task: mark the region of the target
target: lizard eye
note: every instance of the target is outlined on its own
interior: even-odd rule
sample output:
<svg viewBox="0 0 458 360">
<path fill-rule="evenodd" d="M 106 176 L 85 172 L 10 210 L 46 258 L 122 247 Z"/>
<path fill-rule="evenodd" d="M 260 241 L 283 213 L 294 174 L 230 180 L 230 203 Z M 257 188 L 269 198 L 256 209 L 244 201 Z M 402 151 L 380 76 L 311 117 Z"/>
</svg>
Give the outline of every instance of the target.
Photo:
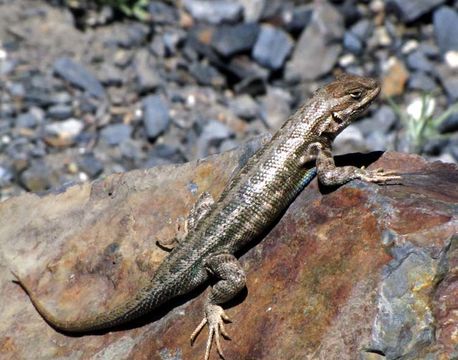
<svg viewBox="0 0 458 360">
<path fill-rule="evenodd" d="M 355 99 L 360 99 L 362 94 L 362 91 L 360 90 L 356 90 L 358 91 L 355 91 L 351 93 L 350 94 L 351 97 Z"/>
</svg>

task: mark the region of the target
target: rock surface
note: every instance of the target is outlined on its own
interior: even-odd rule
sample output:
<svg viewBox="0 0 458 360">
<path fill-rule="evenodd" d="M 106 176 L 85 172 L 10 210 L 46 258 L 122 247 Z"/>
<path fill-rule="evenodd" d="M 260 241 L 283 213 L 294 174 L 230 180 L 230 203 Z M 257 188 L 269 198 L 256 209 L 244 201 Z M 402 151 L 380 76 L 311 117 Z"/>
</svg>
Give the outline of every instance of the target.
<svg viewBox="0 0 458 360">
<path fill-rule="evenodd" d="M 429 163 L 417 156 L 396 153 L 351 155 L 337 159 L 340 164 L 369 165 L 406 173 L 403 185 L 380 186 L 354 181 L 337 189 L 320 188 L 315 180 L 296 200 L 266 238 L 241 256 L 241 262 L 247 273 L 247 289 L 229 305 L 228 313 L 235 324 L 226 326 L 233 340 L 223 344 L 227 359 L 367 359 L 382 358 L 449 359 L 455 357 L 456 333 L 458 241 L 457 236 L 458 168 L 453 164 Z M 138 321 L 110 331 L 82 336 L 70 336 L 57 332 L 41 318 L 22 289 L 11 281 L 10 269 L 20 273 L 49 310 L 67 318 L 82 317 L 103 311 L 132 296 L 168 254 L 155 246 L 156 240 L 170 239 L 199 194 L 208 190 L 216 198 L 233 173 L 265 139 L 258 139 L 239 149 L 196 162 L 117 174 L 92 183 L 85 183 L 42 196 L 28 194 L 0 203 L 0 309 L 0 357 L 7 359 L 67 358 L 78 359 L 197 359 L 203 356 L 207 331 L 201 334 L 192 348 L 189 344 L 189 335 L 201 319 L 204 297 L 201 290 L 176 300 Z M 219 358 L 213 348 L 211 359 Z"/>
</svg>

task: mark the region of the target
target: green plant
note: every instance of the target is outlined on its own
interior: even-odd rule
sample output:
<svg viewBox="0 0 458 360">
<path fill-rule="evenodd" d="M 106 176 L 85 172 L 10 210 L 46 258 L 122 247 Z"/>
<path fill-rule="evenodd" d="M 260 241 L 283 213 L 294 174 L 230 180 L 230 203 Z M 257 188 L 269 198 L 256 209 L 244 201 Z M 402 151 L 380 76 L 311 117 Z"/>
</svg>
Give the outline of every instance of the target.
<svg viewBox="0 0 458 360">
<path fill-rule="evenodd" d="M 458 111 L 458 103 L 454 104 L 437 116 L 433 116 L 436 104 L 433 95 L 429 93 L 425 93 L 418 99 L 416 99 L 404 110 L 390 98 L 388 98 L 388 102 L 398 116 L 405 131 L 410 152 L 421 153 L 423 147 L 427 141 L 431 139 L 444 138 L 448 137 L 448 135 L 440 134 L 439 129 L 440 124 L 449 116 L 453 113 Z"/>
<path fill-rule="evenodd" d="M 114 8 L 119 10 L 126 15 L 138 18 L 138 19 L 143 21 L 147 20 L 149 15 L 145 7 L 149 4 L 149 0 L 97 0 L 99 3 L 112 6 Z"/>
<path fill-rule="evenodd" d="M 94 0 L 95 4 L 100 5 L 107 5 L 112 7 L 127 16 L 134 17 L 142 21 L 148 20 L 149 14 L 146 8 L 149 3 L 149 0 Z M 91 1 L 79 0 L 65 0 L 65 2 L 69 7 L 74 8 L 84 8 L 89 6 Z"/>
</svg>

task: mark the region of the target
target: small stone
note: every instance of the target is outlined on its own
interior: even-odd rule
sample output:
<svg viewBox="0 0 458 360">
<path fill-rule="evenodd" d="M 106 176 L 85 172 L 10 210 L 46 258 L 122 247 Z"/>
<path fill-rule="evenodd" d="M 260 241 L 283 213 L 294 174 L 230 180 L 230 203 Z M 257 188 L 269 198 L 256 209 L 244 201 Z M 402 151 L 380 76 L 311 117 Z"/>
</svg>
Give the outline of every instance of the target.
<svg viewBox="0 0 458 360">
<path fill-rule="evenodd" d="M 112 38 L 112 42 L 121 47 L 126 48 L 131 48 L 139 46 L 145 43 L 150 33 L 150 27 L 145 24 L 139 22 L 135 23 L 135 22 L 128 25 L 115 28 L 114 33 Z"/>
<path fill-rule="evenodd" d="M 364 137 L 366 137 L 375 130 L 379 131 L 383 136 L 389 133 L 395 125 L 397 121 L 397 117 L 395 112 L 390 106 L 386 105 L 382 105 L 370 118 L 366 118 L 354 124 L 362 131 Z"/>
<path fill-rule="evenodd" d="M 435 65 L 420 51 L 414 51 L 407 56 L 407 58 L 406 63 L 410 70 L 417 70 L 425 72 L 432 73 L 434 70 Z"/>
<path fill-rule="evenodd" d="M 441 4 L 445 3 L 445 0 L 387 0 L 386 3 L 387 10 L 394 10 L 401 20 L 406 23 L 411 22 L 428 13 L 432 11 L 436 7 Z"/>
<path fill-rule="evenodd" d="M 403 63 L 399 60 L 393 57 L 387 72 L 384 75 L 382 81 L 382 94 L 389 97 L 403 94 L 405 85 L 409 77 L 409 74 Z"/>
<path fill-rule="evenodd" d="M 84 127 L 84 124 L 80 120 L 74 119 L 70 119 L 60 122 L 53 122 L 46 125 L 45 128 L 46 135 L 45 136 L 45 141 L 50 145 L 56 147 L 63 147 L 72 145 L 75 141 L 76 137 L 80 134 Z"/>
<path fill-rule="evenodd" d="M 260 64 L 270 69 L 275 70 L 282 68 L 287 57 L 290 53 L 293 47 L 293 42 L 290 36 L 285 32 L 270 25 L 263 25 L 253 49 L 252 54 L 253 58 Z"/>
<path fill-rule="evenodd" d="M 233 135 L 233 131 L 226 125 L 220 122 L 215 120 L 211 120 L 205 125 L 201 134 L 197 142 L 198 158 L 202 158 L 208 156 L 213 151 L 210 151 L 210 147 L 214 146 L 218 146 L 226 139 Z"/>
<path fill-rule="evenodd" d="M 224 25 L 217 28 L 211 40 L 211 46 L 220 54 L 226 57 L 230 57 L 238 53 L 250 50 L 254 45 L 258 36 L 259 30 L 259 26 L 254 23 L 241 23 L 243 24 L 232 25 Z"/>
<path fill-rule="evenodd" d="M 354 54 L 358 54 L 362 53 L 363 49 L 363 45 L 360 39 L 352 33 L 350 32 L 346 32 L 344 36 L 343 43 L 345 49 L 353 53 Z"/>
<path fill-rule="evenodd" d="M 114 63 L 117 67 L 124 68 L 127 66 L 128 66 L 132 59 L 132 57 L 131 53 L 123 49 L 120 49 L 115 53 L 113 61 L 114 61 Z"/>
<path fill-rule="evenodd" d="M 448 51 L 458 50 L 458 12 L 454 9 L 447 6 L 443 6 L 434 12 L 433 19 L 433 23 L 436 40 L 438 46 L 443 57 Z"/>
<path fill-rule="evenodd" d="M 458 131 L 458 111 L 449 115 L 443 122 L 438 125 L 438 129 L 440 133 L 449 133 Z"/>
<path fill-rule="evenodd" d="M 14 83 L 9 86 L 8 87 L 8 91 L 11 95 L 13 97 L 20 97 L 20 98 L 25 96 L 25 92 L 26 92 L 24 85 L 21 83 Z"/>
<path fill-rule="evenodd" d="M 118 145 L 122 142 L 128 140 L 131 136 L 133 130 L 131 126 L 126 124 L 113 124 L 107 126 L 101 130 L 100 134 L 102 139 L 108 144 L 112 146 Z"/>
<path fill-rule="evenodd" d="M 225 83 L 225 79 L 213 66 L 199 62 L 195 62 L 189 67 L 189 71 L 192 76 L 197 80 L 198 84 L 206 86 L 212 86 L 216 88 L 223 86 Z"/>
<path fill-rule="evenodd" d="M 436 69 L 443 87 L 444 87 L 448 97 L 451 102 L 454 102 L 458 100 L 458 69 L 452 69 L 447 66 L 438 66 Z"/>
<path fill-rule="evenodd" d="M 419 90 L 427 92 L 430 92 L 434 90 L 437 86 L 437 85 L 434 79 L 422 72 L 413 72 L 415 73 L 411 73 L 407 85 L 409 89 L 415 90 Z"/>
<path fill-rule="evenodd" d="M 62 104 L 58 104 L 52 106 L 48 108 L 47 113 L 49 117 L 55 119 L 59 120 L 63 120 L 67 119 L 73 115 L 73 110 L 71 106 L 70 105 Z"/>
<path fill-rule="evenodd" d="M 261 17 L 266 5 L 266 0 L 240 0 L 239 2 L 242 4 L 244 12 L 244 20 L 247 22 L 258 22 Z"/>
<path fill-rule="evenodd" d="M 53 104 L 67 104 L 71 103 L 72 99 L 72 97 L 69 93 L 64 91 L 59 91 L 61 92 L 53 93 L 50 97 L 50 99 Z"/>
<path fill-rule="evenodd" d="M 20 181 L 23 186 L 28 190 L 34 192 L 40 192 L 48 190 L 54 185 L 57 185 L 58 181 L 57 175 L 43 162 L 39 161 L 34 163 L 33 165 L 21 173 L 20 177 Z"/>
<path fill-rule="evenodd" d="M 143 120 L 144 125 L 146 130 L 147 137 L 150 139 L 154 139 L 161 134 L 168 128 L 170 123 L 169 108 L 168 104 L 164 101 L 162 97 L 158 95 L 150 95 L 143 100 L 144 113 Z"/>
<path fill-rule="evenodd" d="M 123 83 L 123 78 L 120 70 L 114 66 L 110 64 L 106 63 L 103 63 L 97 74 L 99 79 L 104 85 L 109 86 L 121 86 Z"/>
<path fill-rule="evenodd" d="M 91 178 L 95 178 L 103 172 L 104 167 L 102 162 L 96 158 L 94 154 L 92 153 L 89 153 L 85 154 L 79 159 L 78 164 L 79 168 L 87 174 Z"/>
<path fill-rule="evenodd" d="M 267 95 L 263 97 L 261 104 L 261 115 L 260 113 L 262 119 L 269 129 L 275 130 L 279 129 L 288 117 L 290 115 L 292 98 L 289 92 L 281 88 L 275 88 L 269 87 L 268 90 Z"/>
<path fill-rule="evenodd" d="M 433 156 L 437 156 L 441 154 L 443 149 L 448 146 L 448 139 L 436 138 L 431 138 L 426 140 L 426 142 L 422 147 L 421 151 L 425 154 Z"/>
<path fill-rule="evenodd" d="M 249 120 L 253 119 L 259 116 L 260 110 L 259 106 L 256 102 L 251 96 L 247 95 L 240 95 L 232 99 L 229 103 L 229 108 L 239 117 L 244 119 Z"/>
<path fill-rule="evenodd" d="M 283 13 L 283 18 L 284 26 L 289 32 L 293 34 L 297 34 L 304 30 L 308 25 L 310 23 L 313 12 L 313 7 L 309 5 L 301 5 L 303 6 L 298 6 L 291 9 Z"/>
<path fill-rule="evenodd" d="M 33 128 L 37 126 L 38 122 L 38 120 L 34 114 L 30 112 L 22 114 L 20 114 L 16 119 L 15 125 L 19 128 Z"/>
<path fill-rule="evenodd" d="M 373 23 L 369 20 L 367 19 L 363 19 L 352 25 L 349 31 L 353 34 L 359 39 L 363 42 L 372 35 L 374 28 Z"/>
<path fill-rule="evenodd" d="M 444 59 L 445 61 L 449 67 L 454 69 L 458 68 L 458 51 L 447 51 L 445 54 Z"/>
<path fill-rule="evenodd" d="M 175 24 L 178 20 L 178 13 L 175 7 L 173 7 L 161 1 L 149 1 L 148 10 L 151 17 L 152 24 Z"/>
<path fill-rule="evenodd" d="M 158 159 L 158 158 L 169 161 L 167 163 L 182 163 L 186 160 L 183 154 L 180 149 L 175 146 L 168 144 L 164 143 L 162 144 L 157 144 L 148 154 L 148 158 L 153 158 Z"/>
<path fill-rule="evenodd" d="M 166 50 L 166 55 L 169 56 L 174 56 L 177 52 L 179 47 L 185 38 L 185 34 L 180 30 L 175 29 L 173 30 L 167 31 L 162 37 L 165 50 Z"/>
<path fill-rule="evenodd" d="M 234 86 L 235 92 L 239 94 L 249 94 L 253 96 L 265 94 L 267 90 L 267 84 L 265 79 L 253 76 L 246 78 L 242 80 Z"/>
<path fill-rule="evenodd" d="M 105 98 L 105 91 L 103 87 L 100 83 L 85 67 L 69 58 L 65 57 L 62 57 L 57 59 L 54 63 L 53 67 L 55 73 L 67 81 L 76 86 L 86 91 L 90 94 L 96 97 L 101 98 Z"/>
<path fill-rule="evenodd" d="M 146 49 L 140 49 L 136 54 L 134 64 L 134 69 L 140 92 L 147 92 L 155 89 L 161 84 L 161 80 L 158 74 L 155 63 L 154 58 L 150 55 Z"/>
<path fill-rule="evenodd" d="M 185 8 L 195 19 L 215 24 L 219 24 L 223 22 L 235 22 L 241 19 L 243 11 L 242 5 L 238 2 L 226 0 L 184 0 L 183 3 Z"/>
<path fill-rule="evenodd" d="M 456 162 L 458 162 L 458 139 L 452 139 L 449 144 L 448 148 L 451 154 L 455 161 Z"/>
<path fill-rule="evenodd" d="M 367 150 L 367 148 L 363 134 L 357 126 L 353 124 L 350 124 L 335 140 L 333 143 L 334 154 L 344 154 L 357 151 L 363 152 Z"/>
<path fill-rule="evenodd" d="M 71 162 L 67 164 L 67 169 L 68 173 L 73 174 L 74 174 L 78 173 L 79 169 L 77 164 L 75 162 Z"/>
<path fill-rule="evenodd" d="M 0 187 L 3 187 L 12 182 L 14 176 L 12 171 L 6 167 L 2 166 L 0 166 Z"/>
<path fill-rule="evenodd" d="M 314 8 L 315 9 L 309 25 L 304 29 L 297 42 L 292 56 L 286 67 L 285 75 L 285 79 L 290 82 L 294 82 L 304 80 L 313 80 L 330 72 L 338 60 L 342 48 L 340 44 L 344 33 L 344 27 L 342 15 L 331 5 L 327 2 L 318 2 Z"/>
</svg>

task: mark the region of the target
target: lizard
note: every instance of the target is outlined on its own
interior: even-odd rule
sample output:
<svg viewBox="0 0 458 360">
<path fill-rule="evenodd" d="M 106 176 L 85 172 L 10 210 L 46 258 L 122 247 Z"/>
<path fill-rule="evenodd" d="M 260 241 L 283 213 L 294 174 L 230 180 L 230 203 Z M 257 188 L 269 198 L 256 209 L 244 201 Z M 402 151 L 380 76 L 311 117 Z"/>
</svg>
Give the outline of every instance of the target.
<svg viewBox="0 0 458 360">
<path fill-rule="evenodd" d="M 16 274 L 17 281 L 26 291 L 37 310 L 49 324 L 61 331 L 82 333 L 110 328 L 137 318 L 163 304 L 170 299 L 188 293 L 212 278 L 216 279 L 209 291 L 205 302 L 203 319 L 190 337 L 191 345 L 206 324 L 209 329 L 204 359 L 209 360 L 211 346 L 215 341 L 218 354 L 224 359 L 220 335 L 229 339 L 224 323 L 231 321 L 221 305 L 232 299 L 246 286 L 246 274 L 235 255 L 252 241 L 263 234 L 273 224 L 308 183 L 316 176 L 323 185 L 339 185 L 355 179 L 377 183 L 383 183 L 402 178 L 395 172 L 388 172 L 383 169 L 370 170 L 351 166 L 336 167 L 332 155 L 332 143 L 336 136 L 358 117 L 374 100 L 380 92 L 380 85 L 375 79 L 342 73 L 336 80 L 315 91 L 312 97 L 301 106 L 287 120 L 271 139 L 255 153 L 228 183 L 216 202 L 208 193 L 202 193 L 192 210 L 189 218 L 187 235 L 177 242 L 145 287 L 141 288 L 133 298 L 107 312 L 73 322 L 64 321 L 51 314 L 36 297 L 24 281 Z"/>
</svg>

